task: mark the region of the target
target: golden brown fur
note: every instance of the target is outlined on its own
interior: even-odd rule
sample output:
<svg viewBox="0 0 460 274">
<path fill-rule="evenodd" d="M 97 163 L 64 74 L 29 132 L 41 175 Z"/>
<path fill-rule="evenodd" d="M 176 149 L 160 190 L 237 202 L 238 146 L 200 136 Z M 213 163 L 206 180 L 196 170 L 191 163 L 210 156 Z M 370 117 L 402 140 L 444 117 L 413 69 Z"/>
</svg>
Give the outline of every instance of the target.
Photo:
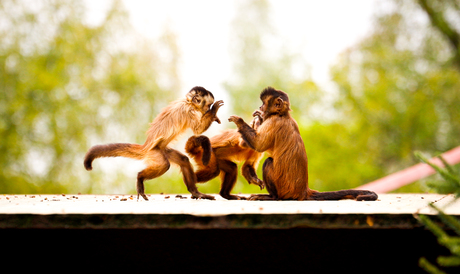
<svg viewBox="0 0 460 274">
<path fill-rule="evenodd" d="M 270 195 L 253 195 L 250 199 L 259 200 L 333 200 L 353 198 L 359 200 L 377 200 L 377 195 L 372 191 L 347 190 L 328 192 L 319 192 L 308 188 L 308 162 L 305 147 L 297 124 L 290 114 L 290 107 L 288 95 L 282 91 L 269 87 L 262 91 L 261 98 L 263 104 L 260 109 L 260 114 L 264 120 L 262 124 L 256 131 L 248 125 L 239 116 L 230 116 L 229 121 L 237 125 L 238 131 L 247 144 L 255 150 L 259 152 L 268 152 L 271 156 L 264 162 L 263 169 L 263 181 Z"/>
<path fill-rule="evenodd" d="M 185 151 L 195 160 L 198 169 L 196 173 L 198 183 L 204 183 L 214 178 L 220 174 L 222 184 L 221 185 L 220 195 L 224 198 L 229 199 L 246 199 L 243 197 L 230 194 L 237 180 L 237 167 L 236 162 L 244 162 L 242 166 L 242 174 L 249 183 L 257 185 L 262 189 L 264 185 L 262 181 L 257 177 L 256 172 L 257 166 L 263 154 L 258 152 L 248 147 L 237 131 L 233 129 L 223 131 L 219 134 L 212 137 L 210 141 L 206 141 L 206 136 L 190 137 L 186 144 Z M 212 148 L 210 151 L 210 159 L 209 164 L 203 164 L 203 157 L 208 142 Z M 253 126 L 257 127 L 260 122 L 253 122 Z M 256 117 L 255 121 L 261 118 Z"/>
<path fill-rule="evenodd" d="M 173 102 L 162 110 L 162 112 L 155 118 L 147 132 L 147 139 L 143 146 L 143 150 L 151 150 L 153 147 L 164 148 L 171 142 L 184 132 L 188 128 L 192 129 L 193 133 L 197 135 L 203 133 L 211 124 L 207 122 L 203 123 L 202 119 L 203 115 L 203 111 L 206 112 L 206 109 L 202 111 L 195 105 L 185 99 L 181 99 Z M 206 101 L 210 101 L 209 97 Z"/>
<path fill-rule="evenodd" d="M 196 180 L 193 170 L 187 157 L 181 153 L 171 148 L 167 147 L 169 143 L 173 141 L 188 128 L 191 128 L 194 134 L 200 134 L 209 128 L 213 121 L 221 122 L 216 115 L 218 109 L 222 106 L 223 102 L 219 101 L 213 104 L 214 100 L 212 93 L 201 87 L 194 87 L 187 93 L 186 98 L 178 100 L 173 102 L 163 109 L 159 115 L 153 120 L 147 133 L 147 138 L 144 145 L 120 143 L 92 146 L 85 156 L 84 165 L 87 170 L 92 170 L 92 160 L 101 157 L 125 157 L 144 161 L 147 166 L 145 169 L 138 173 L 137 186 L 138 197 L 140 194 L 145 200 L 149 200 L 144 193 L 144 180 L 152 179 L 162 175 L 170 168 L 170 162 L 180 165 L 183 176 L 184 182 L 194 198 L 198 198 L 215 199 L 211 196 L 200 193 L 195 186 Z"/>
</svg>

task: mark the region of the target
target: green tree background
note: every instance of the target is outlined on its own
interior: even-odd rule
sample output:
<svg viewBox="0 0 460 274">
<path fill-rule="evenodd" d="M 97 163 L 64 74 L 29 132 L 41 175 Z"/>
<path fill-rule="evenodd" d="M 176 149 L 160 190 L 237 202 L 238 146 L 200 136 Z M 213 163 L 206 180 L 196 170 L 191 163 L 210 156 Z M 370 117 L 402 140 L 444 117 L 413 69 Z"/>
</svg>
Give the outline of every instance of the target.
<svg viewBox="0 0 460 274">
<path fill-rule="evenodd" d="M 371 33 L 341 54 L 330 71 L 334 87 L 322 87 L 311 79 L 309 65 L 286 43 L 272 25 L 270 2 L 262 0 L 240 1 L 231 29 L 232 73 L 223 85 L 229 94 L 231 111 L 249 121 L 252 110 L 260 106 L 258 95 L 261 89 L 269 85 L 288 92 L 292 102 L 293 116 L 299 124 L 309 157 L 310 187 L 323 191 L 355 187 L 416 163 L 412 151 L 418 150 L 431 154 L 442 152 L 459 145 L 460 128 L 459 37 L 460 4 L 456 1 L 388 1 L 390 8 L 375 14 Z M 93 172 L 87 172 L 82 165 L 83 155 L 92 144 L 114 142 L 132 142 L 143 143 L 148 125 L 162 107 L 182 94 L 179 73 L 180 54 L 175 33 L 165 28 L 162 38 L 152 42 L 138 35 L 130 25 L 127 11 L 119 1 L 114 1 L 101 25 L 93 26 L 85 22 L 87 11 L 83 3 L 69 0 L 26 1 L 5 0 L 0 3 L 0 193 L 135 193 L 134 182 L 140 166 L 118 159 L 104 159 L 105 164 L 96 163 Z M 172 168 L 163 177 L 147 182 L 147 193 L 187 193 L 177 168 Z M 259 193 L 257 187 L 249 185 L 240 177 L 234 192 Z M 221 184 L 215 179 L 199 187 L 202 192 L 217 193 Z M 405 192 L 427 191 L 424 180 L 398 190 Z"/>
<path fill-rule="evenodd" d="M 295 69 L 299 68 L 295 54 L 284 51 L 285 45 L 280 45 L 279 56 L 263 54 L 273 47 L 261 41 L 283 40 L 270 28 L 269 7 L 266 1 L 253 1 L 241 6 L 240 16 L 235 21 L 235 73 L 234 80 L 226 85 L 231 98 L 238 98 L 238 105 L 234 107 L 234 113 L 240 113 L 256 107 L 261 103 L 255 99 L 263 87 L 270 85 L 289 92 L 293 106 L 293 117 L 298 121 L 309 158 L 310 187 L 323 191 L 355 187 L 417 163 L 412 151 L 418 150 L 435 154 L 448 150 L 459 145 L 460 119 L 459 67 L 456 63 L 458 48 L 453 47 L 442 31 L 431 25 L 423 4 L 415 1 L 388 1 L 393 7 L 388 11 L 375 14 L 372 32 L 358 43 L 342 53 L 330 71 L 336 90 L 327 90 L 319 86 L 309 77 L 308 65 L 303 64 L 305 77 L 299 79 L 293 77 Z M 428 5 L 435 5 L 438 20 L 445 20 L 444 11 L 449 9 L 453 27 L 458 25 L 456 19 L 460 19 L 460 7 L 453 1 L 442 4 L 435 1 L 428 1 Z M 430 178 L 396 190 L 396 192 L 418 192 L 427 191 L 426 184 Z"/>
<path fill-rule="evenodd" d="M 129 25 L 127 13 L 118 1 L 114 2 L 100 26 L 90 26 L 84 22 L 86 10 L 81 1 L 0 1 L 0 137 L 0 193 L 49 193 L 70 192 L 93 193 L 119 191 L 132 191 L 133 186 L 125 186 L 126 176 L 117 169 L 107 172 L 83 172 L 82 160 L 86 150 L 96 143 L 120 141 L 143 142 L 145 131 L 155 114 L 170 101 L 178 96 L 177 60 L 164 60 L 158 55 L 157 50 L 174 52 L 171 56 L 178 55 L 173 34 L 166 32 L 154 48 L 143 37 L 136 36 Z M 130 42 L 137 47 L 129 47 Z"/>
</svg>

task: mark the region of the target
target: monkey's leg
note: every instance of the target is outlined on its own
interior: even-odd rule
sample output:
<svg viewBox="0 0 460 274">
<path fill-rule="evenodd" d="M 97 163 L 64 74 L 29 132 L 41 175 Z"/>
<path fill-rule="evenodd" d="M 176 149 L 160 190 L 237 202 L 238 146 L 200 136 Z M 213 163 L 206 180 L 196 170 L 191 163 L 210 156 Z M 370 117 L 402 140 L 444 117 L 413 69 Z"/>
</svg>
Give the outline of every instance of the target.
<svg viewBox="0 0 460 274">
<path fill-rule="evenodd" d="M 170 164 L 164 154 L 159 150 L 155 149 L 148 152 L 146 156 L 145 163 L 148 165 L 145 169 L 138 173 L 136 186 L 138 195 L 138 200 L 140 194 L 145 200 L 149 200 L 145 194 L 144 189 L 144 181 L 147 180 L 153 179 L 162 175 L 170 168 Z"/>
<path fill-rule="evenodd" d="M 269 193 L 268 195 L 264 194 L 257 194 L 251 195 L 250 200 L 278 200 L 278 196 L 276 187 L 274 183 L 273 176 L 273 159 L 274 158 L 271 157 L 267 158 L 263 165 L 263 180 L 267 190 Z"/>
<path fill-rule="evenodd" d="M 138 198 L 139 200 L 139 195 L 143 197 L 145 200 L 149 200 L 145 194 L 144 189 L 144 181 L 156 178 L 164 174 L 169 168 L 169 162 L 167 166 L 160 167 L 150 166 L 138 173 L 137 182 L 137 188 Z"/>
<path fill-rule="evenodd" d="M 224 198 L 230 200 L 246 200 L 246 198 L 244 197 L 239 196 L 235 195 L 231 195 L 230 193 L 236 183 L 237 179 L 237 175 L 238 169 L 236 164 L 231 161 L 227 160 L 221 160 L 219 161 L 219 165 L 221 172 L 220 176 L 222 182 L 221 186 L 220 195 Z"/>
<path fill-rule="evenodd" d="M 199 199 L 197 198 L 214 200 L 214 196 L 204 194 L 198 191 L 197 186 L 196 188 L 197 179 L 190 162 L 189 158 L 183 154 L 178 151 L 171 148 L 166 148 L 165 150 L 166 156 L 170 162 L 179 165 L 182 173 L 184 182 L 187 187 L 188 191 L 192 194 L 192 198 Z"/>
<path fill-rule="evenodd" d="M 219 175 L 220 171 L 219 167 L 217 163 L 215 163 L 215 164 L 207 166 L 207 167 L 200 169 L 195 173 L 197 178 L 197 183 L 203 183 L 207 182 L 212 179 Z"/>
</svg>

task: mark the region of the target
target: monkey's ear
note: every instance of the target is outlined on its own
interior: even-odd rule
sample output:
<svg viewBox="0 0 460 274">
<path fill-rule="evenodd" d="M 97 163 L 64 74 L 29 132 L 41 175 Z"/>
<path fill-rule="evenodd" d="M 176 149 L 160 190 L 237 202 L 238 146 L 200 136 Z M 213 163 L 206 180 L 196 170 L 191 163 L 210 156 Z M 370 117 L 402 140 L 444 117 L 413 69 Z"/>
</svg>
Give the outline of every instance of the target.
<svg viewBox="0 0 460 274">
<path fill-rule="evenodd" d="M 280 111 L 283 108 L 284 104 L 284 100 L 280 97 L 279 97 L 275 99 L 274 104 L 275 108 L 279 109 Z"/>
<path fill-rule="evenodd" d="M 289 111 L 291 110 L 289 106 L 289 102 L 288 101 L 284 101 L 281 97 L 279 97 L 274 101 L 274 105 L 277 111 L 281 111 L 281 112 L 285 111 Z"/>
</svg>

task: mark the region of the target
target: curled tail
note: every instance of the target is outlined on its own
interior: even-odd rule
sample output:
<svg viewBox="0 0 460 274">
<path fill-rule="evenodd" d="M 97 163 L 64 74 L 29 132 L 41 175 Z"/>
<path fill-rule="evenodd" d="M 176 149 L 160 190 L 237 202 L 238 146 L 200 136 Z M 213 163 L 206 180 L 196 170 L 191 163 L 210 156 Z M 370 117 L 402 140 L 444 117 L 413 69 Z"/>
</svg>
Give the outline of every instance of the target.
<svg viewBox="0 0 460 274">
<path fill-rule="evenodd" d="M 85 156 L 84 163 L 86 170 L 92 170 L 92 163 L 94 159 L 102 157 L 125 157 L 140 160 L 144 158 L 145 153 L 142 149 L 142 146 L 137 144 L 119 143 L 113 143 L 115 144 L 98 145 L 91 147 Z"/>
<path fill-rule="evenodd" d="M 321 192 L 315 192 L 308 198 L 311 200 L 332 200 L 353 199 L 359 201 L 374 201 L 378 199 L 378 195 L 375 192 L 366 190 L 339 190 L 341 191 Z"/>
<path fill-rule="evenodd" d="M 201 156 L 201 162 L 204 166 L 208 165 L 211 159 L 212 154 L 212 150 L 211 143 L 208 137 L 204 136 L 205 135 L 201 135 L 199 136 L 193 136 L 189 138 L 185 146 L 185 150 L 198 164 L 200 161 L 200 154 Z"/>
</svg>

